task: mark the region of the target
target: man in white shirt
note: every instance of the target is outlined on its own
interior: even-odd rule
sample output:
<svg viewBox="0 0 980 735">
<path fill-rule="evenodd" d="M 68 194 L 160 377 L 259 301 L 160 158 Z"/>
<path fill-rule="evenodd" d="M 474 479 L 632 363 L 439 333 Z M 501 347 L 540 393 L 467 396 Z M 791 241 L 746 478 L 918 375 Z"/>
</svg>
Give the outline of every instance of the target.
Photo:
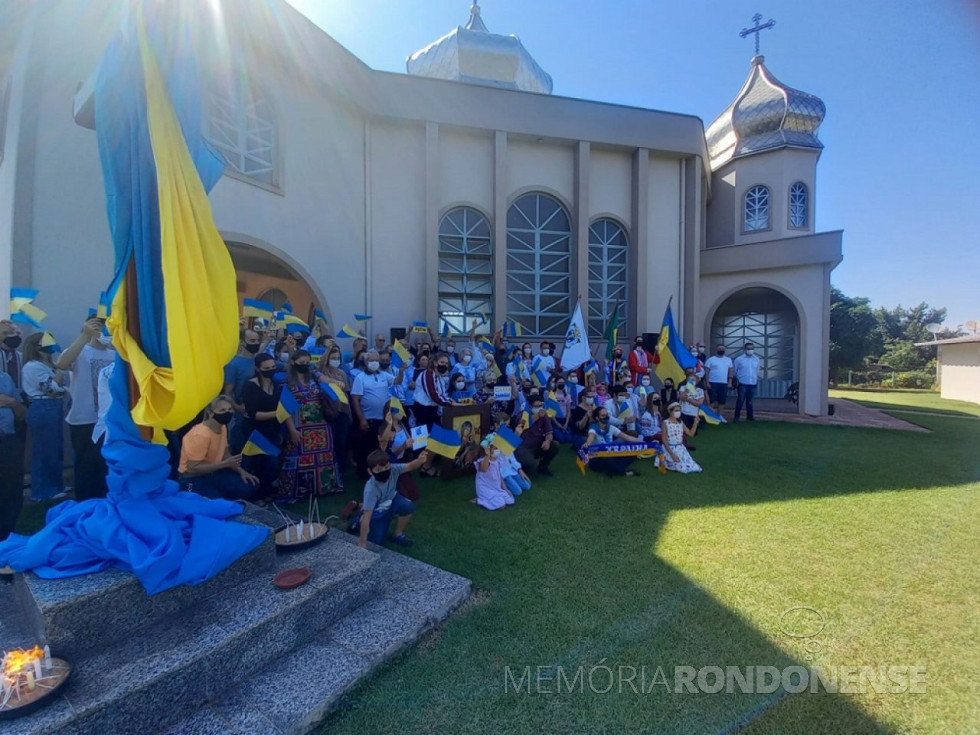
<svg viewBox="0 0 980 735">
<path fill-rule="evenodd" d="M 733 421 L 738 421 L 744 404 L 748 421 L 754 421 L 753 401 L 757 385 L 760 368 L 760 358 L 754 354 L 754 344 L 748 341 L 744 347 L 744 353 L 734 360 L 734 373 L 738 381 L 737 398 Z"/>
<path fill-rule="evenodd" d="M 732 389 L 732 381 L 734 373 L 732 360 L 725 355 L 726 350 L 724 344 L 718 344 L 716 350 L 716 354 L 710 357 L 705 363 L 709 385 L 709 400 L 712 407 L 716 412 L 720 412 L 724 407 L 727 400 L 728 390 Z"/>
</svg>

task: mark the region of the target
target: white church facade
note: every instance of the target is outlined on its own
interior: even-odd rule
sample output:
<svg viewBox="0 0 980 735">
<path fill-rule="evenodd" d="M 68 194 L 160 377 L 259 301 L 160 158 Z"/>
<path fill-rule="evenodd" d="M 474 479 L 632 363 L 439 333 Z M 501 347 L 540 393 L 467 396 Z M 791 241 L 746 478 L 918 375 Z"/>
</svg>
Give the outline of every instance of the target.
<svg viewBox="0 0 980 735">
<path fill-rule="evenodd" d="M 205 77 L 205 131 L 231 165 L 210 195 L 214 218 L 237 266 L 239 297 L 291 302 L 300 316 L 320 307 L 336 329 L 360 312 L 373 315 L 372 332 L 422 319 L 456 329 L 484 311 L 494 326 L 513 318 L 532 336 L 560 341 L 577 298 L 582 297 L 592 338 L 599 342 L 606 317 L 618 301 L 627 315 L 620 337 L 658 331 L 668 300 L 685 342 L 726 343 L 734 354 L 750 338 L 765 361 L 759 395 L 781 398 L 791 384 L 799 383 L 799 411 L 816 415 L 826 412 L 831 271 L 841 260 L 842 233 L 815 231 L 816 167 L 822 146 L 816 135 L 825 111 L 820 99 L 781 84 L 756 55 L 745 84 L 729 107 L 708 127 L 694 116 L 554 96 L 552 80 L 515 37 L 490 33 L 474 4 L 469 22 L 409 57 L 405 75 L 372 70 L 282 0 L 223 0 L 225 39 L 201 39 L 199 61 Z M 50 314 L 46 324 L 64 345 L 111 276 L 112 258 L 94 128 L 92 87 L 101 52 L 119 23 L 118 1 L 26 3 L 16 18 L 15 48 L 0 59 L 0 291 L 15 286 L 40 289 L 38 304 Z"/>
</svg>

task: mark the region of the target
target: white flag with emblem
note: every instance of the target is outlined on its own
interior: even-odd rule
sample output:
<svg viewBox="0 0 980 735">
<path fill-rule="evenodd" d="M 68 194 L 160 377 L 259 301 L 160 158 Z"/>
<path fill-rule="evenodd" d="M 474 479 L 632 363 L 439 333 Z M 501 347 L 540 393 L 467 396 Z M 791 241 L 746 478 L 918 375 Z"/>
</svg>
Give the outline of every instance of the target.
<svg viewBox="0 0 980 735">
<path fill-rule="evenodd" d="M 571 317 L 569 328 L 566 334 L 564 350 L 561 359 L 562 370 L 567 371 L 575 369 L 591 359 L 591 353 L 588 343 L 586 329 L 581 308 L 581 303 L 579 300 Z"/>
</svg>

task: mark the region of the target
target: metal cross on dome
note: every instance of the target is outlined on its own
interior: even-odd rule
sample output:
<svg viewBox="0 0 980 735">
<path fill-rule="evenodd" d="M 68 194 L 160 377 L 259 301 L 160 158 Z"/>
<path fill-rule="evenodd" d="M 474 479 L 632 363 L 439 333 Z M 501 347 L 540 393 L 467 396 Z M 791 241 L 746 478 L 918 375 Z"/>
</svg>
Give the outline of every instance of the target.
<svg viewBox="0 0 980 735">
<path fill-rule="evenodd" d="M 771 29 L 775 24 L 775 20 L 769 19 L 765 24 L 759 24 L 763 16 L 757 12 L 752 18 L 755 25 L 751 28 L 744 28 L 739 34 L 741 39 L 753 34 L 755 35 L 755 55 L 758 56 L 760 51 L 759 44 L 759 35 L 762 30 Z"/>
</svg>

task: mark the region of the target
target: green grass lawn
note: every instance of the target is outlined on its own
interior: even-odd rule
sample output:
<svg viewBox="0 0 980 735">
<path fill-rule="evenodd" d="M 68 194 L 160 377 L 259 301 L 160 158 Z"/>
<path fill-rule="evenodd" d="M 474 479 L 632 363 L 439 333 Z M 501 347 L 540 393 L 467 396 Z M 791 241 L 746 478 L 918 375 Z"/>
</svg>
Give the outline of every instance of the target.
<svg viewBox="0 0 980 735">
<path fill-rule="evenodd" d="M 659 475 L 643 462 L 639 478 L 581 477 L 568 451 L 555 463 L 556 479 L 542 479 L 512 508 L 490 514 L 470 504 L 472 480 L 420 480 L 423 496 L 409 532 L 417 540 L 409 555 L 472 579 L 473 599 L 432 634 L 348 693 L 325 723 L 322 733 L 728 733 L 962 733 L 979 731 L 980 573 L 977 566 L 976 531 L 980 523 L 980 422 L 924 413 L 915 419 L 932 433 L 758 422 L 708 428 L 698 437 L 695 455 L 706 471 L 698 476 Z M 672 693 L 659 683 L 642 695 L 633 688 L 650 687 L 659 666 L 673 688 L 675 666 L 926 666 L 926 693 L 780 694 Z M 792 638 L 778 626 L 781 614 L 800 605 L 818 610 L 826 624 L 816 637 Z M 508 666 L 518 682 L 527 667 L 540 674 L 528 693 L 504 685 Z M 791 633 L 813 624 L 812 613 L 797 610 L 783 621 Z M 571 692 L 557 678 L 559 665 L 570 684 L 580 668 L 595 675 Z M 323 502 L 323 510 L 337 512 L 354 492 Z M 609 693 L 604 672 L 609 665 L 616 679 Z"/>
<path fill-rule="evenodd" d="M 923 412 L 956 415 L 980 416 L 980 404 L 941 398 L 938 392 L 930 390 L 873 390 L 837 389 L 829 392 L 831 398 L 843 398 L 886 411 L 892 411 L 900 417 L 909 412 Z"/>
</svg>

